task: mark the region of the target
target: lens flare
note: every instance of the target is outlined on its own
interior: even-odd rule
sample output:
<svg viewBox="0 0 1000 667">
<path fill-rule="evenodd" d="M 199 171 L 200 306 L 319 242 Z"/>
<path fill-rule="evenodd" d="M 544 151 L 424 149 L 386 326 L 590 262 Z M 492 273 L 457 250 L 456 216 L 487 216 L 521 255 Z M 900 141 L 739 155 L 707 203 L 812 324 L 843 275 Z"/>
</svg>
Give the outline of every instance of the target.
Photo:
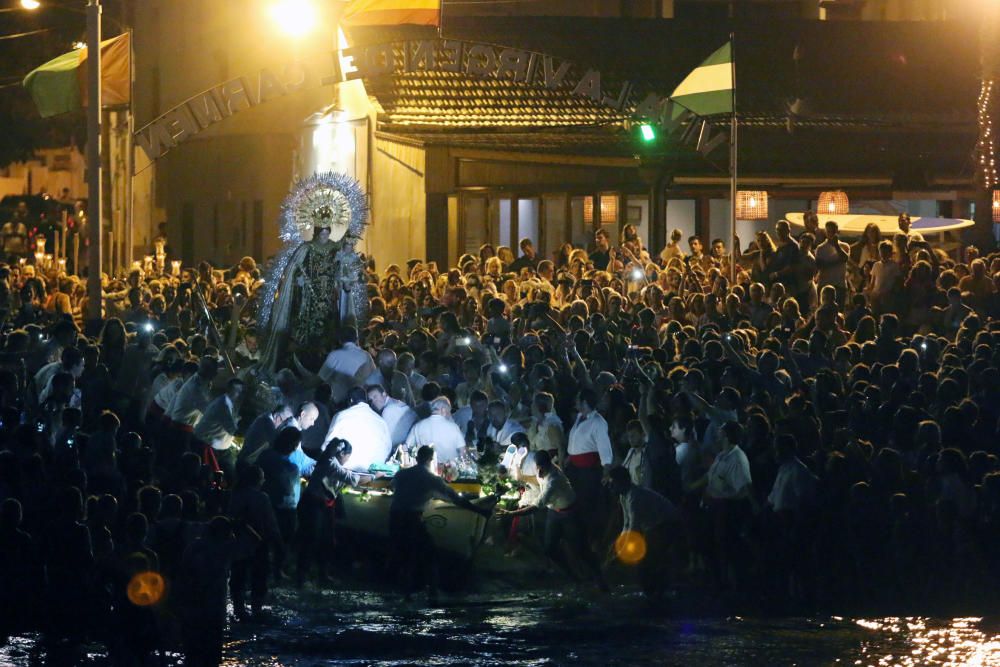
<svg viewBox="0 0 1000 667">
<path fill-rule="evenodd" d="M 619 561 L 627 565 L 636 565 L 644 559 L 647 553 L 647 548 L 646 541 L 642 534 L 636 531 L 624 531 L 616 538 L 614 546 L 616 555 Z"/>
<path fill-rule="evenodd" d="M 154 605 L 162 599 L 165 589 L 165 582 L 161 575 L 155 572 L 141 572 L 133 576 L 127 587 L 127 596 L 132 604 L 143 607 Z"/>
</svg>

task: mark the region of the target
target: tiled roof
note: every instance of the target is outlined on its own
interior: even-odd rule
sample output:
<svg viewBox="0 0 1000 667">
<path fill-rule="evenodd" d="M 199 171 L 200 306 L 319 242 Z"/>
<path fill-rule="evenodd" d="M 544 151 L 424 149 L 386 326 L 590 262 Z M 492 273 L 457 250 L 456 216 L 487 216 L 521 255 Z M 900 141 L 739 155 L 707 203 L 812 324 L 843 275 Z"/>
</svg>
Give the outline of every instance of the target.
<svg viewBox="0 0 1000 667">
<path fill-rule="evenodd" d="M 872 170 L 923 169 L 955 174 L 967 171 L 976 133 L 975 103 L 978 66 L 974 35 L 953 24 L 830 24 L 815 21 L 753 26 L 736 50 L 741 131 L 741 160 L 750 168 L 794 170 L 818 161 L 833 170 L 851 171 L 861 165 Z M 645 21 L 558 19 L 550 18 L 458 19 L 446 23 L 445 38 L 507 45 L 573 61 L 574 72 L 558 90 L 494 79 L 477 79 L 459 73 L 415 71 L 366 81 L 366 88 L 380 103 L 379 130 L 435 144 L 492 149 L 626 157 L 637 152 L 636 139 L 623 128 L 628 116 L 572 94 L 572 87 L 584 67 L 601 70 L 606 91 L 614 93 L 624 77 L 636 83 L 639 90 L 666 94 L 706 55 L 725 40 L 730 26 L 690 26 L 678 21 Z M 436 37 L 435 31 L 399 27 L 357 32 L 354 43 L 365 44 Z M 679 164 L 716 168 L 687 151 L 668 157 Z"/>
<path fill-rule="evenodd" d="M 376 96 L 385 113 L 384 122 L 394 126 L 424 125 L 456 128 L 592 126 L 621 123 L 625 117 L 609 109 L 571 95 L 568 89 L 551 90 L 519 83 L 489 79 L 473 79 L 459 73 L 443 72 L 415 72 L 395 76 L 368 86 L 369 92 Z"/>
</svg>

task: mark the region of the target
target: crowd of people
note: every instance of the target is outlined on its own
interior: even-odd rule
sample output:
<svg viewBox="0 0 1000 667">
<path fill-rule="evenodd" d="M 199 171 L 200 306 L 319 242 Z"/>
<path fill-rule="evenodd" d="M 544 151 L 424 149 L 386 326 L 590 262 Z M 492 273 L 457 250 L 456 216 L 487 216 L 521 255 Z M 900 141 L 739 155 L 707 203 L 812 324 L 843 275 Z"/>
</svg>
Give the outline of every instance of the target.
<svg viewBox="0 0 1000 667">
<path fill-rule="evenodd" d="M 259 353 L 256 316 L 263 273 L 251 257 L 223 269 L 204 263 L 179 275 L 135 269 L 121 280 L 108 280 L 102 329 L 82 334 L 89 307 L 79 279 L 16 261 L 0 267 L 0 309 L 4 318 L 0 362 L 0 610 L 6 631 L 40 627 L 57 634 L 104 639 L 126 663 L 179 636 L 194 665 L 217 662 L 230 599 L 238 621 L 261 613 L 273 582 L 329 584 L 342 489 L 382 483 L 395 472 L 389 460 L 416 464 L 395 474 L 388 562 L 408 594 L 418 581 L 435 584 L 433 548 L 419 515 L 432 497 L 496 518 L 493 539 L 514 558 L 534 553 L 566 576 L 597 583 L 633 573 L 652 600 L 673 586 L 691 583 L 748 597 L 829 607 L 866 602 L 983 602 L 1000 568 L 1000 326 L 1000 255 L 966 247 L 951 257 L 911 230 L 905 214 L 890 239 L 871 226 L 854 246 L 842 240 L 836 224 L 809 215 L 800 234 L 782 220 L 743 249 L 674 232 L 661 252 L 646 250 L 632 225 L 615 242 L 599 227 L 588 249 L 566 245 L 544 260 L 526 238 L 515 251 L 486 244 L 445 271 L 429 260 L 381 267 L 368 258 L 369 319 L 342 326 L 321 369 L 292 364 L 263 381 L 252 372 Z M 496 473 L 497 499 L 469 502 L 435 474 L 441 466 L 467 460 Z M 376 452 L 362 433 L 378 431 L 390 447 Z M 361 454 L 376 465 L 356 470 Z"/>
</svg>

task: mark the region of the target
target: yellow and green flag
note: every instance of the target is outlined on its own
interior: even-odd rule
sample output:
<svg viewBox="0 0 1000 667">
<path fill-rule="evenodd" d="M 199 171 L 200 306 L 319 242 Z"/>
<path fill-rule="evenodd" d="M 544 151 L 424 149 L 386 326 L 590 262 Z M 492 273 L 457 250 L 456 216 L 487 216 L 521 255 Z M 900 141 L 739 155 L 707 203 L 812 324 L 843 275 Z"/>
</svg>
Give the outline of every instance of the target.
<svg viewBox="0 0 1000 667">
<path fill-rule="evenodd" d="M 350 0 L 345 8 L 342 20 L 346 26 L 362 26 L 407 24 L 437 26 L 440 20 L 441 0 Z"/>
<path fill-rule="evenodd" d="M 79 109 L 87 105 L 87 49 L 83 48 L 61 55 L 30 72 L 23 81 L 23 86 L 29 91 L 42 117 L 47 118 Z M 102 102 L 105 107 L 130 103 L 130 50 L 129 33 L 101 42 L 102 88 Z"/>
<path fill-rule="evenodd" d="M 732 66 L 732 52 L 731 43 L 726 43 L 695 69 L 680 83 L 671 95 L 671 99 L 681 106 L 700 116 L 706 116 L 733 112 L 733 90 L 734 86 Z"/>
</svg>

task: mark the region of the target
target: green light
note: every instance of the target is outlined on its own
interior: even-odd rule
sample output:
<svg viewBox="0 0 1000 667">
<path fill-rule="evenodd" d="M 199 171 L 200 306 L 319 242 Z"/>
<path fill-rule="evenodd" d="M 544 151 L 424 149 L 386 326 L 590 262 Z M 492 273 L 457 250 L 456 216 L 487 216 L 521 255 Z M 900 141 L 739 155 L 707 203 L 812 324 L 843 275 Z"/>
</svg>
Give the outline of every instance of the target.
<svg viewBox="0 0 1000 667">
<path fill-rule="evenodd" d="M 651 125 L 647 124 L 641 124 L 640 127 L 640 134 L 643 140 L 644 141 L 649 142 L 653 141 L 656 137 L 655 131 Z"/>
</svg>

